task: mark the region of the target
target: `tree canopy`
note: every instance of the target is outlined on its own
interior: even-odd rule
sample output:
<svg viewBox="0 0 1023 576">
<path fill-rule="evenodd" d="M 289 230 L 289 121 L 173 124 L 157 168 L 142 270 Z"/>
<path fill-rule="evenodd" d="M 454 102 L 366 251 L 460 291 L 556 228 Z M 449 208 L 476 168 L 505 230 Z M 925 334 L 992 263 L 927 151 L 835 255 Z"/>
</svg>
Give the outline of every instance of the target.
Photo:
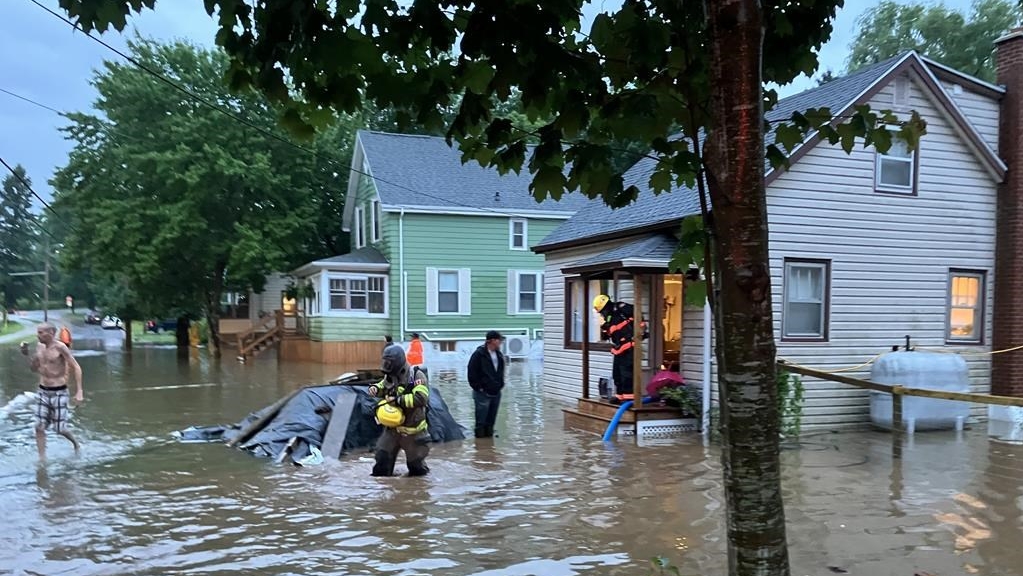
<svg viewBox="0 0 1023 576">
<path fill-rule="evenodd" d="M 17 298 L 28 294 L 28 286 L 39 282 L 30 278 L 9 276 L 13 272 L 23 272 L 36 270 L 35 261 L 35 251 L 38 234 L 37 217 L 32 211 L 31 181 L 24 168 L 20 164 L 13 167 L 14 173 L 4 177 L 0 183 L 0 305 L 6 310 Z"/>
<path fill-rule="evenodd" d="M 1021 10 L 1019 3 L 1008 0 L 974 0 L 968 15 L 941 4 L 884 0 L 865 12 L 857 21 L 858 31 L 851 47 L 848 63 L 849 71 L 892 57 L 909 50 L 914 50 L 948 66 L 990 82 L 995 81 L 994 39 L 1009 31 L 1020 22 Z"/>
<path fill-rule="evenodd" d="M 717 346 L 730 574 L 772 576 L 789 574 L 778 456 L 778 416 L 764 181 L 765 155 L 774 166 L 784 166 L 787 154 L 813 133 L 850 151 L 858 142 L 887 152 L 892 136 L 882 125 L 902 123 L 901 135 L 913 146 L 924 129 L 920 118 L 858 108 L 849 118 L 835 119 L 831 110 L 798 110 L 785 122 L 765 127 L 764 111 L 773 107 L 778 95 L 762 87 L 768 83 L 783 85 L 818 68 L 816 52 L 831 35 L 833 19 L 843 0 L 711 0 L 699 1 L 625 0 L 619 8 L 599 13 L 588 30 L 582 30 L 582 0 L 415 1 L 406 7 L 395 0 L 340 0 L 330 3 L 277 0 L 205 0 L 206 10 L 220 20 L 217 41 L 231 57 L 227 80 L 236 89 L 254 86 L 282 109 L 281 122 L 294 133 L 309 137 L 333 116 L 354 113 L 369 106 L 390 110 L 430 130 L 442 130 L 466 158 L 501 171 L 529 169 L 534 196 L 559 198 L 572 189 L 616 208 L 634 201 L 640 188 L 627 184 L 613 157 L 621 141 L 636 143 L 658 162 L 645 183 L 659 193 L 685 186 L 698 188 L 704 209 L 704 268 L 711 282 Z M 153 6 L 156 0 L 60 0 L 61 7 L 87 30 L 123 29 L 128 13 Z M 496 103 L 504 100 L 518 89 L 527 118 L 542 123 L 534 133 L 523 130 Z M 764 149 L 766 130 L 773 130 L 777 144 Z M 457 113 L 447 117 L 444 112 L 456 103 Z M 527 149 L 530 137 L 540 143 Z"/>
<path fill-rule="evenodd" d="M 69 215 L 74 227 L 67 242 L 67 258 L 73 269 L 91 269 L 94 281 L 121 283 L 115 303 L 126 316 L 159 314 L 174 310 L 207 315 L 213 332 L 223 291 L 261 289 L 267 273 L 289 269 L 307 260 L 345 252 L 348 239 L 339 231 L 343 199 L 336 193 L 348 176 L 336 167 L 351 146 L 348 129 L 333 123 L 311 145 L 312 153 L 292 146 L 278 125 L 272 104 L 254 93 L 232 94 L 220 80 L 229 67 L 225 55 L 180 43 L 165 45 L 137 38 L 129 43 L 132 57 L 146 67 L 174 79 L 182 87 L 243 119 L 244 123 L 202 103 L 133 65 L 107 61 L 92 81 L 100 96 L 94 105 L 100 114 L 70 113 L 66 133 L 75 144 L 67 164 L 55 174 L 56 207 Z"/>
</svg>

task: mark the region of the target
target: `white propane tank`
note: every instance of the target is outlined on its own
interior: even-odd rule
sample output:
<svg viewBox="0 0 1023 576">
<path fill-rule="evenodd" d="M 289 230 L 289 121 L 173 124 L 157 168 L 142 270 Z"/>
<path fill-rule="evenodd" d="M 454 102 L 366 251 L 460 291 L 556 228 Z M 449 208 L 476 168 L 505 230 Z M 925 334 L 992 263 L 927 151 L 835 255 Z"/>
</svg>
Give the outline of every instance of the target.
<svg viewBox="0 0 1023 576">
<path fill-rule="evenodd" d="M 899 351 L 886 354 L 874 362 L 871 371 L 871 380 L 878 383 L 892 385 L 901 385 L 908 388 L 970 393 L 969 370 L 965 360 L 959 354 L 918 351 Z M 910 433 L 916 430 L 960 429 L 970 413 L 970 404 L 966 402 L 907 396 L 903 396 L 902 403 L 903 424 Z M 893 414 L 891 394 L 872 390 L 870 408 L 872 424 L 885 429 L 892 429 Z"/>
</svg>

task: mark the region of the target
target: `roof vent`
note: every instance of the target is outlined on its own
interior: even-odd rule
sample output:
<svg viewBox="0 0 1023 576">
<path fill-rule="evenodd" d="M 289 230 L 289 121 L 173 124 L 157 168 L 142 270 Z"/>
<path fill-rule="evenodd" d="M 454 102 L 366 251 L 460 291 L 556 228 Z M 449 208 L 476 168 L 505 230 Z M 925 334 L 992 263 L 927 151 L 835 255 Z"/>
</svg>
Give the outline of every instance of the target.
<svg viewBox="0 0 1023 576">
<path fill-rule="evenodd" d="M 496 202 L 500 202 L 500 193 L 499 191 L 495 191 L 494 200 Z"/>
</svg>

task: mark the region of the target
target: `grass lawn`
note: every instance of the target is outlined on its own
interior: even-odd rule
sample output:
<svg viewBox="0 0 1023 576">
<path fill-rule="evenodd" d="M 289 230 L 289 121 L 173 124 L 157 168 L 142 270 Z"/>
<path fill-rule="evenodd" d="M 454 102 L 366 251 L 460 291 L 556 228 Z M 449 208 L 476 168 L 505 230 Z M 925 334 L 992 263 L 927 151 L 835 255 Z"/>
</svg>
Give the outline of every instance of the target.
<svg viewBox="0 0 1023 576">
<path fill-rule="evenodd" d="M 14 322 L 10 322 L 5 326 L 0 322 L 0 336 L 2 336 L 15 333 L 21 330 L 22 326 L 19 324 Z"/>
<path fill-rule="evenodd" d="M 145 323 L 142 321 L 132 321 L 132 333 L 133 343 L 140 344 L 152 343 L 155 344 L 176 344 L 175 332 L 171 331 L 161 331 L 158 335 L 151 332 L 145 332 Z"/>
</svg>

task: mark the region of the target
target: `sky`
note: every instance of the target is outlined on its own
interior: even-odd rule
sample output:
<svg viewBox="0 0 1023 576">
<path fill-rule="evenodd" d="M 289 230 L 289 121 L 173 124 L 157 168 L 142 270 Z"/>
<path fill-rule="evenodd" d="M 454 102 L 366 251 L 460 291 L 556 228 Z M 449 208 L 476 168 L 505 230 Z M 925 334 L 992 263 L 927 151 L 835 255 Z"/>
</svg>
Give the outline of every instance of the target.
<svg viewBox="0 0 1023 576">
<path fill-rule="evenodd" d="M 105 60 L 120 60 L 120 56 L 79 32 L 28 0 L 1 0 L 0 5 L 0 67 L 5 73 L 0 78 L 0 88 L 61 111 L 87 111 L 97 97 L 90 80 Z M 51 195 L 49 180 L 56 169 L 65 164 L 71 144 L 58 129 L 66 124 L 61 116 L 0 91 L 0 157 L 12 165 L 21 164 L 25 167 L 36 191 L 48 201 Z M 197 44 L 213 47 L 216 29 L 215 21 L 205 13 L 202 0 L 159 0 L 155 11 L 149 10 L 131 18 L 125 32 L 108 31 L 101 36 L 104 41 L 123 51 L 127 42 L 135 33 L 163 40 L 185 39 Z M 843 71 L 858 17 L 880 0 L 846 0 L 846 6 L 839 11 L 831 40 L 820 51 L 821 70 L 830 69 L 837 72 Z M 802 77 L 779 90 L 781 97 L 796 93 L 815 86 L 814 79 Z M 620 3 L 613 0 L 592 3 L 586 16 L 591 17 L 599 11 L 615 9 Z M 947 6 L 966 11 L 971 0 L 944 0 Z M 38 0 L 59 13 L 57 0 Z"/>
</svg>

